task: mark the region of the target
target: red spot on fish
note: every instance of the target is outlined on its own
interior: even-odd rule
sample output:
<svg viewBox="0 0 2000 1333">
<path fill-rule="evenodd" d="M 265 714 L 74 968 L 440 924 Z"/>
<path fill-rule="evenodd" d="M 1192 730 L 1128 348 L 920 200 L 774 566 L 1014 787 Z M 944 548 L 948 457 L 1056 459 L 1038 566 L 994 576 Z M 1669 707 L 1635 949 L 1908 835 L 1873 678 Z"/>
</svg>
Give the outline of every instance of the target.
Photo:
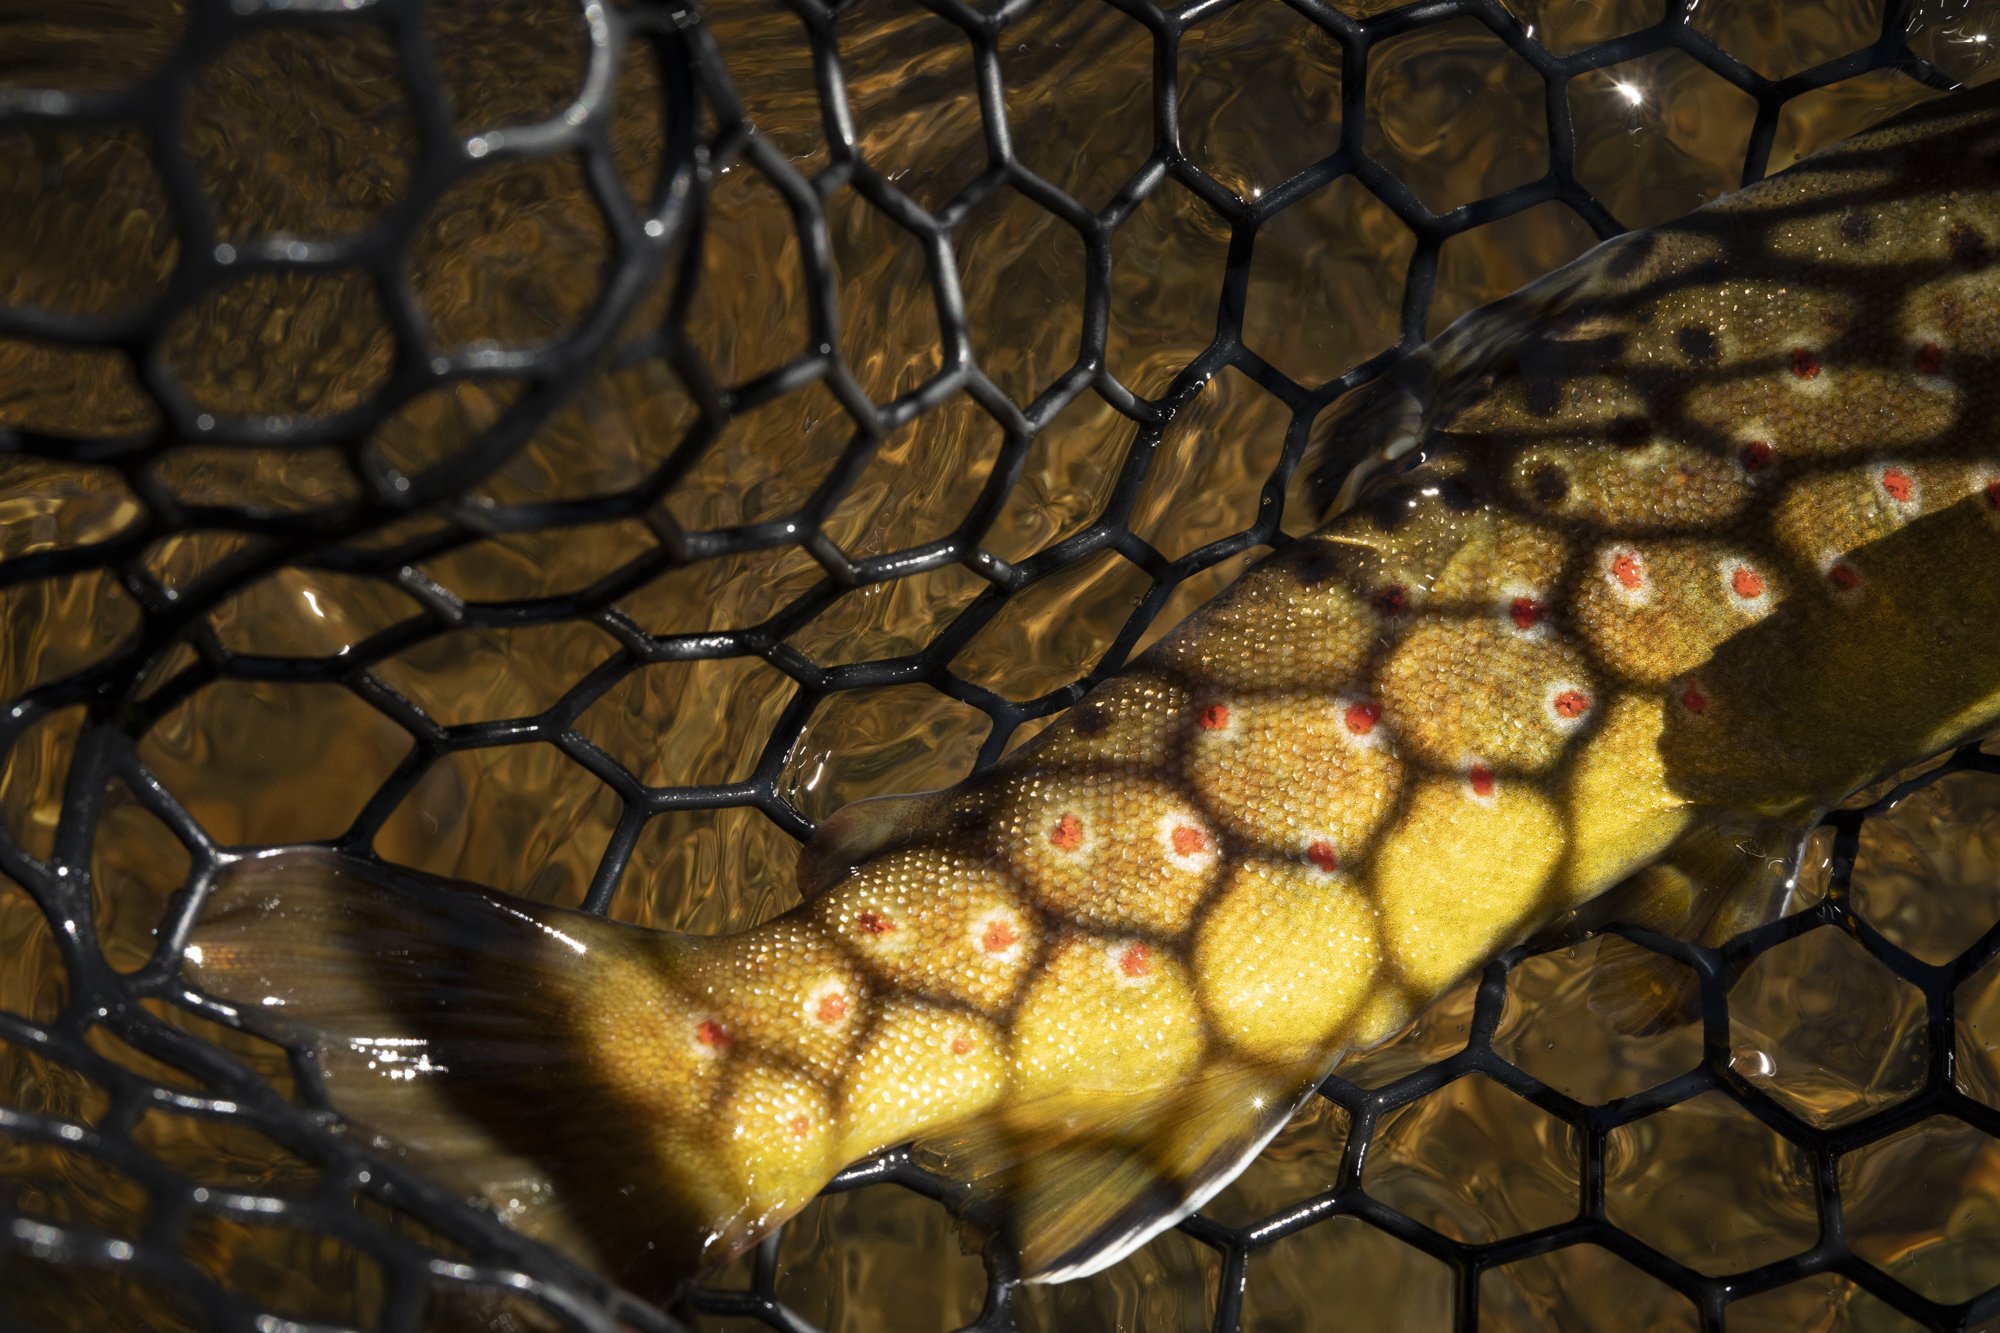
<svg viewBox="0 0 2000 1333">
<path fill-rule="evenodd" d="M 1881 483 L 1885 492 L 1899 504 L 1907 504 L 1912 500 L 1914 483 L 1909 474 L 1900 468 L 1891 467 L 1885 469 L 1881 475 Z"/>
<path fill-rule="evenodd" d="M 1371 733 L 1381 718 L 1382 710 L 1379 704 L 1363 702 L 1350 705 L 1345 711 L 1344 724 L 1351 733 L 1358 736 L 1365 736 Z"/>
<path fill-rule="evenodd" d="M 1629 552 L 1621 552 L 1612 560 L 1611 571 L 1616 580 L 1627 590 L 1636 590 L 1644 584 L 1644 574 L 1640 561 L 1636 554 Z"/>
<path fill-rule="evenodd" d="M 1741 464 L 1746 471 L 1754 473 L 1764 470 L 1770 466 L 1774 457 L 1774 447 L 1766 440 L 1753 440 L 1744 445 L 1739 454 Z"/>
<path fill-rule="evenodd" d="M 1148 975 L 1151 970 L 1150 948 L 1142 943 L 1135 943 L 1125 947 L 1120 953 L 1117 961 L 1121 972 L 1127 977 L 1138 978 Z"/>
<path fill-rule="evenodd" d="M 1066 813 L 1061 816 L 1048 835 L 1049 842 L 1060 850 L 1069 851 L 1079 847 L 1083 839 L 1083 823 L 1079 817 Z"/>
<path fill-rule="evenodd" d="M 1198 717 L 1198 724 L 1201 729 L 1207 731 L 1220 730 L 1228 724 L 1231 710 L 1225 705 L 1216 702 L 1202 708 Z"/>
<path fill-rule="evenodd" d="M 1810 379 L 1817 377 L 1821 369 L 1821 363 L 1814 353 L 1804 348 L 1795 348 L 1791 354 L 1791 371 L 1797 378 Z"/>
<path fill-rule="evenodd" d="M 989 923 L 982 932 L 981 945 L 986 951 L 992 953 L 1002 953 L 1013 947 L 1018 942 L 1018 934 L 1015 928 L 1006 921 L 996 920 Z"/>
<path fill-rule="evenodd" d="M 1988 482 L 1984 489 L 1984 494 L 1989 507 L 1995 510 L 2000 510 L 2000 479 Z"/>
<path fill-rule="evenodd" d="M 1210 844 L 1208 836 L 1201 830 L 1190 825 L 1176 825 L 1171 832 L 1171 842 L 1174 852 L 1181 856 L 1192 856 L 1207 850 Z"/>
<path fill-rule="evenodd" d="M 790 1130 L 795 1136 L 803 1138 L 809 1133 L 811 1126 L 811 1120 L 806 1115 L 797 1115 L 789 1123 Z"/>
<path fill-rule="evenodd" d="M 1510 608 L 1510 615 L 1513 623 L 1523 631 L 1533 629 L 1543 618 L 1547 610 L 1532 597 L 1523 596 L 1513 599 Z"/>
<path fill-rule="evenodd" d="M 1836 587 L 1845 591 L 1850 591 L 1858 587 L 1861 581 L 1859 573 L 1851 566 L 1844 563 L 1836 563 L 1828 569 L 1828 578 Z"/>
<path fill-rule="evenodd" d="M 892 932 L 895 928 L 895 923 L 880 913 L 871 909 L 860 912 L 856 917 L 856 923 L 867 934 L 879 936 Z"/>
<path fill-rule="evenodd" d="M 962 1057 L 970 1053 L 974 1047 L 974 1043 L 970 1036 L 961 1033 L 954 1036 L 950 1048 L 953 1055 Z"/>
<path fill-rule="evenodd" d="M 1580 690 L 1568 689 L 1557 694 L 1553 702 L 1555 710 L 1562 718 L 1573 720 L 1581 717 L 1590 709 L 1590 698 Z"/>
<path fill-rule="evenodd" d="M 726 1049 L 734 1044 L 733 1038 L 721 1023 L 708 1018 L 697 1025 L 695 1033 L 696 1040 L 700 1045 L 712 1049 Z"/>
<path fill-rule="evenodd" d="M 1374 598 L 1374 608 L 1383 616 L 1392 617 L 1401 615 L 1407 608 L 1407 590 L 1401 584 L 1392 584 L 1379 591 Z"/>
<path fill-rule="evenodd" d="M 1337 852 L 1332 843 L 1324 838 L 1311 843 L 1307 850 L 1307 858 L 1322 871 L 1330 873 L 1336 870 L 1339 864 Z"/>
<path fill-rule="evenodd" d="M 1482 798 L 1493 796 L 1496 785 L 1495 775 L 1490 768 L 1482 764 L 1473 764 L 1468 772 L 1467 778 L 1473 793 Z"/>
<path fill-rule="evenodd" d="M 1731 588 L 1737 597 L 1747 600 L 1756 599 L 1764 594 L 1766 587 L 1765 580 L 1758 572 L 1747 566 L 1739 566 L 1731 573 Z"/>
<path fill-rule="evenodd" d="M 1681 704 L 1692 714 L 1701 715 L 1707 711 L 1711 703 L 1709 696 L 1703 691 L 1697 681 L 1690 678 L 1680 697 Z"/>
<path fill-rule="evenodd" d="M 1918 349 L 1915 359 L 1916 368 L 1923 374 L 1936 375 L 1941 371 L 1945 358 L 1944 348 L 1934 342 L 1926 342 Z"/>
<path fill-rule="evenodd" d="M 847 1015 L 850 1003 L 845 995 L 837 991 L 826 994 L 819 1000 L 816 1010 L 816 1017 L 822 1024 L 835 1024 Z"/>
</svg>

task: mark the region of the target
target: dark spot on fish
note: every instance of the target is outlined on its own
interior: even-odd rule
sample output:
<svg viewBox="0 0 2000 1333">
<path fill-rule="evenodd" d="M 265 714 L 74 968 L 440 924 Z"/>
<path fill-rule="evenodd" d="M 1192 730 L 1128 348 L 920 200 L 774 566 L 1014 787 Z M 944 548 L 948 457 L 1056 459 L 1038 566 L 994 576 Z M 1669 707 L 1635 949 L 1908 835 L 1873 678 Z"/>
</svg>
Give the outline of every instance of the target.
<svg viewBox="0 0 2000 1333">
<path fill-rule="evenodd" d="M 1564 471 L 1554 463 L 1544 463 L 1537 465 L 1529 479 L 1534 499 L 1545 505 L 1556 505 L 1567 499 L 1570 491 L 1570 483 Z"/>
<path fill-rule="evenodd" d="M 1340 562 L 1328 546 L 1318 541 L 1308 541 L 1295 546 L 1292 562 L 1294 576 L 1305 586 L 1317 586 L 1335 577 L 1340 571 Z"/>
<path fill-rule="evenodd" d="M 1817 355 L 1807 348 L 1794 348 L 1791 354 L 1791 371 L 1794 376 L 1803 379 L 1817 378 L 1821 370 L 1821 363 Z"/>
<path fill-rule="evenodd" d="M 1677 344 L 1683 356 L 1692 363 L 1703 365 L 1714 365 L 1719 359 L 1719 343 L 1713 331 L 1702 326 L 1688 325 L 1677 329 L 1675 336 Z"/>
<path fill-rule="evenodd" d="M 1075 712 L 1074 728 L 1077 735 L 1085 737 L 1093 737 L 1102 734 L 1110 724 L 1110 719 L 1106 710 L 1096 703 L 1085 703 L 1078 706 Z"/>
<path fill-rule="evenodd" d="M 1439 500 L 1450 510 L 1460 513 L 1469 512 L 1476 508 L 1479 502 L 1472 486 L 1461 477 L 1449 476 L 1439 480 L 1435 486 Z"/>
<path fill-rule="evenodd" d="M 1652 435 L 1652 425 L 1645 416 L 1637 414 L 1623 414 L 1614 419 L 1609 425 L 1607 432 L 1612 442 L 1623 447 L 1634 447 L 1647 443 Z"/>
<path fill-rule="evenodd" d="M 1873 220 L 1866 211 L 1854 207 L 1850 207 L 1842 212 L 1836 224 L 1837 232 L 1843 240 L 1850 244 L 1865 244 L 1873 234 Z"/>
<path fill-rule="evenodd" d="M 1408 486 L 1399 486 L 1374 496 L 1366 502 L 1365 511 L 1384 532 L 1394 532 L 1407 520 L 1415 507 L 1415 497 Z"/>
<path fill-rule="evenodd" d="M 1546 417 L 1554 415 L 1560 408 L 1563 400 L 1563 388 L 1560 381 L 1552 378 L 1534 378 L 1527 381 L 1524 390 L 1525 403 L 1529 411 L 1537 416 Z"/>
<path fill-rule="evenodd" d="M 1626 278 L 1639 270 L 1650 257 L 1657 243 L 1657 234 L 1650 232 L 1639 234 L 1616 250 L 1608 262 L 1607 273 L 1616 278 Z"/>
<path fill-rule="evenodd" d="M 1401 616 L 1408 608 L 1408 595 L 1406 589 L 1400 584 L 1391 584 L 1380 590 L 1373 599 L 1373 606 L 1378 613 L 1385 617 Z"/>
<path fill-rule="evenodd" d="M 1954 222 L 1949 228 L 1947 234 L 1947 244 L 1950 255 L 1954 260 L 1969 264 L 1978 264 L 1986 261 L 1988 250 L 1986 238 L 1976 227 L 1964 222 Z"/>
</svg>

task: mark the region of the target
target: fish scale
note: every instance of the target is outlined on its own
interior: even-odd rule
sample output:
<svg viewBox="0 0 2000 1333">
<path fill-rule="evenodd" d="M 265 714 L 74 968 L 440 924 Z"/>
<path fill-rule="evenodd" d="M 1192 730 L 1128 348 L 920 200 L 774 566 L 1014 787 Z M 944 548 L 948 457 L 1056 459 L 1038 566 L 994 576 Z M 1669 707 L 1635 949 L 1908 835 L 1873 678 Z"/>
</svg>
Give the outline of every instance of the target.
<svg viewBox="0 0 2000 1333">
<path fill-rule="evenodd" d="M 1266 561 L 991 772 L 952 792 L 858 804 L 833 818 L 801 859 L 802 906 L 741 935 L 702 940 L 650 932 L 306 849 L 241 862 L 219 885 L 187 950 L 191 977 L 253 1028 L 318 1051 L 336 1107 L 472 1191 L 528 1200 L 509 1220 L 583 1253 L 637 1289 L 665 1295 L 769 1233 L 847 1163 L 901 1141 L 968 1186 L 962 1212 L 1032 1279 L 1062 1280 L 1111 1263 L 1226 1185 L 1342 1056 L 1388 1038 L 1442 990 L 1533 931 L 1615 915 L 1707 943 L 1783 909 L 1803 832 L 1848 792 L 2000 720 L 2000 92 L 1933 104 L 1667 227 L 1622 238 L 1451 330 L 1346 413 L 1312 466 L 1341 485 L 1321 528 Z M 1692 979 L 1656 955 L 1609 950 L 1596 1001 L 1634 1031 L 1686 1011 Z M 612 1154 L 616 1190 L 584 1168 Z M 579 1143 L 610 1123 L 629 1141 Z"/>
</svg>

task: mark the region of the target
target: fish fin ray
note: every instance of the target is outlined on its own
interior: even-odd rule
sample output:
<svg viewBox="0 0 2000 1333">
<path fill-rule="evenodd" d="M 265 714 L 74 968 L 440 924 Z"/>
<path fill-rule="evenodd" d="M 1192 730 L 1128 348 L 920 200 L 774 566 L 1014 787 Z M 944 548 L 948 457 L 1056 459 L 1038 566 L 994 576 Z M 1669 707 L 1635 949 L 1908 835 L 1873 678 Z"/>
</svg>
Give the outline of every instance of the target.
<svg viewBox="0 0 2000 1333">
<path fill-rule="evenodd" d="M 1418 447 L 1428 411 L 1431 373 L 1428 351 L 1421 350 L 1399 360 L 1380 378 L 1357 392 L 1353 399 L 1315 429 L 1299 466 L 1306 480 L 1307 520 L 1315 528 L 1350 508 L 1384 477 L 1401 471 L 1400 463 L 1418 461 Z"/>
<path fill-rule="evenodd" d="M 1084 1276 L 1116 1261 L 1191 1213 L 1237 1176 L 1287 1122 L 1317 1084 L 1330 1060 L 1286 1064 L 1236 1062 L 1192 1079 L 1168 1093 L 1081 1093 L 1026 1102 L 1001 1115 L 925 1137 L 914 1145 L 919 1162 L 972 1188 L 972 1200 L 962 1213 L 975 1232 L 1002 1237 L 1019 1256 L 1022 1280 L 1052 1282 Z"/>
<path fill-rule="evenodd" d="M 946 792 L 874 797 L 847 803 L 821 823 L 799 853 L 796 868 L 797 884 L 802 897 L 809 899 L 839 883 L 859 863 L 900 842 L 928 824 Z"/>
<path fill-rule="evenodd" d="M 574 1254 L 640 1293 L 662 1297 L 691 1277 L 704 1256 L 689 1252 L 691 1241 L 716 1230 L 710 1212 L 663 1168 L 650 1172 L 626 1134 L 632 1109 L 594 1075 L 573 1018 L 602 985 L 601 953 L 633 941 L 676 938 L 318 849 L 292 849 L 232 866 L 213 890 L 190 937 L 186 974 L 201 991 L 234 1006 L 242 1027 L 314 1054 L 329 1099 L 348 1125 L 441 1183 L 492 1203 L 511 1226 Z"/>
<path fill-rule="evenodd" d="M 1806 836 L 1819 820 L 1734 814 L 1704 821 L 1682 836 L 1662 857 L 1601 898 L 1592 915 L 1601 923 L 1621 921 L 1706 947 L 1718 946 L 1737 934 L 1785 914 L 1795 897 L 1798 864 Z M 1597 967 L 1590 984 L 1589 1005 L 1627 1035 L 1651 1035 L 1699 1018 L 1699 983 L 1693 971 L 1674 959 L 1615 935 L 1600 943 Z"/>
</svg>

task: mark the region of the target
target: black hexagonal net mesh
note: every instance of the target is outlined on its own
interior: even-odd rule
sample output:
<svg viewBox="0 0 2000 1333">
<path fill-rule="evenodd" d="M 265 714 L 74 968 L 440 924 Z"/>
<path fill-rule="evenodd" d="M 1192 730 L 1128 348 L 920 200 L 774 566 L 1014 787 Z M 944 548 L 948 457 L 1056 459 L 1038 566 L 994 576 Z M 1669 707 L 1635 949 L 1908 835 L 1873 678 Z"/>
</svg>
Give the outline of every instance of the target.
<svg viewBox="0 0 2000 1333">
<path fill-rule="evenodd" d="M 716 930 L 768 916 L 787 873 L 772 851 L 847 797 L 954 780 L 1023 739 L 1283 532 L 1284 492 L 1318 412 L 1455 315 L 1628 225 L 1669 217 L 1723 186 L 1703 160 L 1743 180 L 1983 67 L 1992 20 L 1977 4 L 1615 6 L 1325 3 L 742 5 L 430 0 L 166 0 L 0 7 L 0 694 L 0 1217 L 0 1321 L 16 1327 L 331 1328 L 678 1326 L 333 1128 L 312 1066 L 208 1020 L 179 981 L 179 948 L 223 857 L 246 848 L 312 839 L 654 924 Z M 2000 762 L 1975 749 L 1828 821 L 1821 889 L 1803 911 L 1710 951 L 1632 933 L 1702 975 L 1700 1028 L 1615 1040 L 1576 1001 L 1596 943 L 1506 954 L 1399 1043 L 1343 1072 L 1234 1191 L 1101 1280 L 1022 1290 L 946 1247 L 945 1187 L 897 1151 L 843 1173 L 821 1204 L 677 1313 L 715 1327 L 984 1327 L 1972 1327 L 2000 1315 L 2000 1085 L 1984 1043 L 2000 910 L 1981 803 Z M 1947 880 L 1959 886 L 1952 923 L 1922 916 Z"/>
</svg>

